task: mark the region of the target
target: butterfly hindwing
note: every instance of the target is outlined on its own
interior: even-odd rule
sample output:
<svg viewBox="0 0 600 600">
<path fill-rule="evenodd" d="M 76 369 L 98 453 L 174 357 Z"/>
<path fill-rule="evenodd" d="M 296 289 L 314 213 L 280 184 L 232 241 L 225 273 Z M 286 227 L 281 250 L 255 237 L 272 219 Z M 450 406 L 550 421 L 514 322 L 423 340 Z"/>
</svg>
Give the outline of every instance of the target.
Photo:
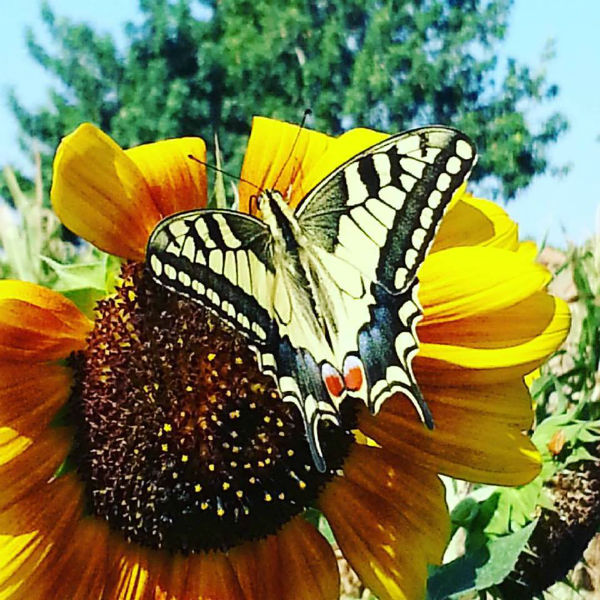
<svg viewBox="0 0 600 600">
<path fill-rule="evenodd" d="M 193 210 L 170 216 L 162 221 L 150 237 L 147 252 L 147 261 L 154 277 L 164 286 L 176 292 L 200 302 L 212 310 L 255 343 L 263 346 L 271 334 L 273 326 L 271 292 L 275 275 L 271 257 L 271 234 L 263 223 L 251 216 L 224 210 Z"/>
</svg>

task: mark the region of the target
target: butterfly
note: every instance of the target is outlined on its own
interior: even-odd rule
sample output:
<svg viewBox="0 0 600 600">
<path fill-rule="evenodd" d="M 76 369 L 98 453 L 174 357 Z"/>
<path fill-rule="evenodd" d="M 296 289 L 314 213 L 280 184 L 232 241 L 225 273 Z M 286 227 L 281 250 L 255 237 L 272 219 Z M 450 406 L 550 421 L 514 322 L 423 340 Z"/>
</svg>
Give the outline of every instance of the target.
<svg viewBox="0 0 600 600">
<path fill-rule="evenodd" d="M 313 461 L 321 473 L 327 469 L 319 438 L 318 425 L 323 419 L 341 424 L 341 404 L 348 395 L 362 401 L 376 415 L 387 398 L 400 392 L 411 401 L 423 423 L 431 429 L 434 421 L 410 366 L 419 346 L 415 326 L 423 313 L 417 297 L 418 273 L 453 194 L 467 178 L 477 159 L 473 143 L 462 132 L 443 126 L 429 126 L 394 135 L 356 155 L 324 178 L 292 210 L 278 189 L 262 189 L 257 201 L 262 218 L 227 209 L 200 209 L 174 214 L 162 220 L 149 237 L 146 259 L 150 273 L 158 283 L 207 307 L 245 336 L 256 353 L 260 369 L 274 378 L 283 400 L 294 403 L 301 412 Z"/>
</svg>

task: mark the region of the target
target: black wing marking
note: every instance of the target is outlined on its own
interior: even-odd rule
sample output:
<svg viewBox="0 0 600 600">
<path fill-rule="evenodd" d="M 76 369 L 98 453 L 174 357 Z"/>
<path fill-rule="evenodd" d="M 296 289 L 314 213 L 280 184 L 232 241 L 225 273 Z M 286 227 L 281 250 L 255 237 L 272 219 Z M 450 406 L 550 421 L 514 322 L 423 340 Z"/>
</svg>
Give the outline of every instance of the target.
<svg viewBox="0 0 600 600">
<path fill-rule="evenodd" d="M 265 345 L 275 326 L 272 317 L 272 281 L 274 277 L 271 249 L 271 233 L 261 221 L 250 216 L 231 211 L 199 209 L 175 214 L 161 221 L 149 239 L 146 259 L 153 277 L 164 286 L 201 303 L 213 311 L 258 345 Z"/>
</svg>

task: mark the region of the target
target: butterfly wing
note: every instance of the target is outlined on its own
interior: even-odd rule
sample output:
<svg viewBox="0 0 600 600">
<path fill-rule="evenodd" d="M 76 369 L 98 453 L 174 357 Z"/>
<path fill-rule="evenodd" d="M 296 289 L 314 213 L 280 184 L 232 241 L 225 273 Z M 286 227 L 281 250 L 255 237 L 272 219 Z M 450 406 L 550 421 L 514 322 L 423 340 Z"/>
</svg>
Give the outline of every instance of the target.
<svg viewBox="0 0 600 600">
<path fill-rule="evenodd" d="M 368 320 L 346 324 L 356 328 L 359 356 L 365 372 L 366 384 L 361 396 L 372 412 L 377 413 L 385 400 L 396 392 L 403 392 L 413 402 L 423 421 L 431 427 L 433 422 L 412 371 L 411 363 L 419 348 L 415 329 L 422 312 L 417 297 L 417 272 L 432 242 L 443 215 L 454 193 L 466 179 L 476 160 L 475 147 L 465 135 L 451 128 L 432 126 L 414 130 L 391 137 L 355 156 L 328 176 L 309 193 L 297 208 L 296 217 L 305 235 L 335 259 L 355 267 L 362 275 L 371 296 L 356 300 L 356 314 L 364 314 L 359 305 L 368 302 Z"/>
<path fill-rule="evenodd" d="M 274 325 L 272 292 L 276 272 L 272 260 L 271 235 L 269 229 L 259 220 L 251 216 L 231 211 L 199 209 L 175 214 L 161 221 L 149 239 L 146 259 L 153 277 L 162 285 L 180 294 L 202 303 L 247 337 L 255 344 L 263 346 L 271 336 Z"/>
</svg>

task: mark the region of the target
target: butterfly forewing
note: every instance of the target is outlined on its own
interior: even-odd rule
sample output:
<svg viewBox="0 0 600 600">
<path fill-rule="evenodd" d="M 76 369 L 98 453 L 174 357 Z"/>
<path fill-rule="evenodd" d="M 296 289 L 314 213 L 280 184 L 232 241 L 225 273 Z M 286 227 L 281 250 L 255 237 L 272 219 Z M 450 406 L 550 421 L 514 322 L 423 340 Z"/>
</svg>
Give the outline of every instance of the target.
<svg viewBox="0 0 600 600">
<path fill-rule="evenodd" d="M 401 292 L 409 286 L 422 262 L 454 192 L 463 183 L 474 164 L 476 156 L 472 143 L 464 134 L 450 128 L 433 126 L 415 130 L 391 137 L 359 154 L 331 174 L 313 189 L 299 205 L 296 213 L 299 223 L 310 238 L 327 250 L 359 266 L 366 277 L 378 282 L 391 292 Z"/>
<path fill-rule="evenodd" d="M 275 273 L 271 255 L 271 237 L 268 228 L 260 221 L 250 216 L 226 210 L 193 210 L 173 215 L 163 220 L 150 237 L 147 252 L 147 261 L 154 277 L 167 288 L 201 302 L 257 344 L 264 344 L 274 325 L 271 295 Z"/>
</svg>

